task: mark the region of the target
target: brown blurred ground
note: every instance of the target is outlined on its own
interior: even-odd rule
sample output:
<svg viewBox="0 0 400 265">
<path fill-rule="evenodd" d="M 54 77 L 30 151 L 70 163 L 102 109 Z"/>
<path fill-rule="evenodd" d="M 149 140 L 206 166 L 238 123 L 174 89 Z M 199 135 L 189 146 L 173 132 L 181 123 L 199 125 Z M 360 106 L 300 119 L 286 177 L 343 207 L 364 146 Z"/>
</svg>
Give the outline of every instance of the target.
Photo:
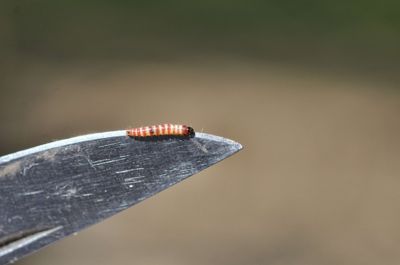
<svg viewBox="0 0 400 265">
<path fill-rule="evenodd" d="M 286 65 L 235 59 L 192 59 L 188 60 L 165 62 L 77 64 L 69 65 L 26 63 L 18 78 L 8 82 L 8 87 L 18 87 L 15 93 L 3 94 L 1 100 L 1 114 L 4 126 L 0 132 L 4 153 L 47 142 L 80 134 L 164 122 L 188 123 L 196 129 L 230 138 L 244 144 L 244 150 L 229 159 L 150 199 L 104 222 L 53 245 L 19 262 L 19 264 L 275 264 L 398 264 L 400 260 L 400 192 L 400 121 L 400 94 L 393 84 L 364 75 L 338 74 Z"/>
</svg>

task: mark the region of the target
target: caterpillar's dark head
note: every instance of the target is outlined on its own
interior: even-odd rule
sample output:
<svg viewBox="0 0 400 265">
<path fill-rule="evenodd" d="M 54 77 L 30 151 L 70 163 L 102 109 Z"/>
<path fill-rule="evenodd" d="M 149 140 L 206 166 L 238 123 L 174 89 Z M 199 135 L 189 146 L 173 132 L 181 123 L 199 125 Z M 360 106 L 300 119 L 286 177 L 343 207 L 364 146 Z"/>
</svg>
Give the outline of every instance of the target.
<svg viewBox="0 0 400 265">
<path fill-rule="evenodd" d="M 187 129 L 188 127 L 188 137 L 193 138 L 195 136 L 195 132 L 193 128 L 188 126 Z"/>
</svg>

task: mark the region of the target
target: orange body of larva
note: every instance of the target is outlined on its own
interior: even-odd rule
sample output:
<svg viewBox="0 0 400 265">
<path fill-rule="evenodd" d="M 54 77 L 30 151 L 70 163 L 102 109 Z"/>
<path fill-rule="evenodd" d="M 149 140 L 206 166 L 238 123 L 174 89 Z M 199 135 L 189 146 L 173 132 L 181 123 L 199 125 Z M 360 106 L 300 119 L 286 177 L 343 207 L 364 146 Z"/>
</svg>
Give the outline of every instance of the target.
<svg viewBox="0 0 400 265">
<path fill-rule="evenodd" d="M 194 136 L 194 130 L 190 127 L 185 125 L 163 124 L 161 125 L 157 125 L 141 127 L 129 129 L 126 131 L 128 136 L 133 137 L 146 137 L 167 136 L 179 136 L 190 137 Z"/>
</svg>

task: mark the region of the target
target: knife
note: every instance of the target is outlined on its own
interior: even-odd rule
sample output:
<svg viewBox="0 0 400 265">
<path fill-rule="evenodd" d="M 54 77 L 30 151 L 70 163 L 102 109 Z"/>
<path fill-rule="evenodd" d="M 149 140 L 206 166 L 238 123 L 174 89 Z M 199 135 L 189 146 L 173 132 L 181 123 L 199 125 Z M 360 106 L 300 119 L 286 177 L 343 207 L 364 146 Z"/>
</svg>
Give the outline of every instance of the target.
<svg viewBox="0 0 400 265">
<path fill-rule="evenodd" d="M 220 137 L 204 133 L 196 133 L 195 137 L 188 139 L 170 139 L 143 141 L 127 137 L 125 130 L 85 135 L 49 143 L 0 157 L 0 264 L 8 264 L 43 247 L 105 219 L 136 204 L 226 158 L 239 151 L 242 147 L 239 143 Z"/>
</svg>

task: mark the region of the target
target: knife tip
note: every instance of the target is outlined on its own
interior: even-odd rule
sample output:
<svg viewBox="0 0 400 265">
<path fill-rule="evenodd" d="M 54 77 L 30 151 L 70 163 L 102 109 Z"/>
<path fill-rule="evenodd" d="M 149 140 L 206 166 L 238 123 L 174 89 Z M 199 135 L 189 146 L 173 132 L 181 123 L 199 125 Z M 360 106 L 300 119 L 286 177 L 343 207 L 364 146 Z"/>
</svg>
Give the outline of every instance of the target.
<svg viewBox="0 0 400 265">
<path fill-rule="evenodd" d="M 206 139 L 207 140 L 214 141 L 218 142 L 223 143 L 229 146 L 229 149 L 233 152 L 231 153 L 235 153 L 243 149 L 243 146 L 239 143 L 230 139 L 219 136 L 214 135 L 205 133 L 196 133 L 196 138 Z"/>
</svg>

